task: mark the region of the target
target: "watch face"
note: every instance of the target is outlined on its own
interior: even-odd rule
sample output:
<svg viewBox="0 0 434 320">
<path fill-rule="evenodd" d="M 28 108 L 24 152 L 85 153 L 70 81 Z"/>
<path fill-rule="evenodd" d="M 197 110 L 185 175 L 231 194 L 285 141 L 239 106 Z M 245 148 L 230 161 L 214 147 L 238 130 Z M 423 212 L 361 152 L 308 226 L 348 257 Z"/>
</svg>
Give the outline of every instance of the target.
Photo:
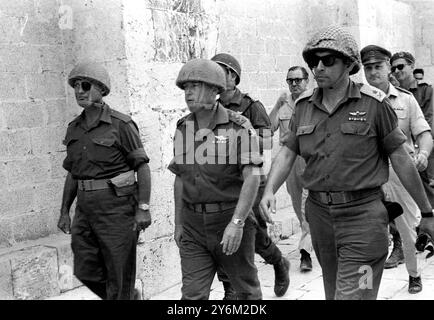
<svg viewBox="0 0 434 320">
<path fill-rule="evenodd" d="M 241 225 L 242 224 L 242 220 L 240 219 L 234 219 L 233 222 L 234 223 L 238 225 Z"/>
</svg>

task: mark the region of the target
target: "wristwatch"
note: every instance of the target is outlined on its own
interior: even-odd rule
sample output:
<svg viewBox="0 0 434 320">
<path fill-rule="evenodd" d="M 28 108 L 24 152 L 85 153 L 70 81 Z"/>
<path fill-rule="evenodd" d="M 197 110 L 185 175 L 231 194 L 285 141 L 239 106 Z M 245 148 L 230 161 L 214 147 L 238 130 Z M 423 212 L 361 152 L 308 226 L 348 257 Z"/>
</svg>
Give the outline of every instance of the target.
<svg viewBox="0 0 434 320">
<path fill-rule="evenodd" d="M 236 218 L 231 221 L 236 225 L 240 227 L 243 227 L 245 223 L 244 223 L 242 219 L 241 219 Z"/>
<path fill-rule="evenodd" d="M 140 204 L 139 203 L 138 208 L 143 210 L 145 211 L 149 210 L 149 204 L 142 203 L 144 204 Z"/>
</svg>

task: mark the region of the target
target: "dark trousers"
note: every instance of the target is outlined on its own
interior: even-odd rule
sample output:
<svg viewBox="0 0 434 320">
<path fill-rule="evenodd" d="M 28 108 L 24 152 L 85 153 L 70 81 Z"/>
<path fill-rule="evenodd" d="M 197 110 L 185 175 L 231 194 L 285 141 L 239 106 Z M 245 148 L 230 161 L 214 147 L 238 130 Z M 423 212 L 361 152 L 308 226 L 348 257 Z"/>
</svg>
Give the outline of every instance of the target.
<svg viewBox="0 0 434 320">
<path fill-rule="evenodd" d="M 388 216 L 385 208 L 381 201 L 381 195 L 375 194 L 360 200 L 354 201 L 346 204 L 334 205 L 322 204 L 309 196 L 306 203 L 306 215 L 310 228 L 314 250 L 322 269 L 326 300 L 344 300 L 348 299 L 355 300 L 374 300 L 377 296 L 384 265 L 388 252 Z"/>
<path fill-rule="evenodd" d="M 113 190 L 108 189 L 93 191 L 78 191 L 76 211 L 71 228 L 72 240 L 71 244 L 74 257 L 74 275 L 85 284 L 92 283 L 96 286 L 101 287 L 97 284 L 105 284 L 107 300 L 126 300 L 133 299 L 135 285 L 136 267 L 136 251 L 138 232 L 132 231 L 134 220 L 136 201 L 133 195 L 119 197 L 115 195 Z"/>
<path fill-rule="evenodd" d="M 191 300 L 209 299 L 210 290 L 217 269 L 222 269 L 237 292 L 237 299 L 253 300 L 262 299 L 262 295 L 256 267 L 254 263 L 254 249 L 255 227 L 251 218 L 246 219 L 243 231 L 243 236 L 239 249 L 232 255 L 223 254 L 221 242 L 225 228 L 231 221 L 234 209 L 213 213 L 198 213 L 184 207 L 183 212 L 183 221 L 184 231 L 181 239 L 180 250 L 182 273 L 182 300 Z"/>
<path fill-rule="evenodd" d="M 429 170 L 427 169 L 425 170 L 419 173 L 419 174 L 423 184 L 425 192 L 432 207 L 434 208 L 434 188 L 429 185 L 430 181 Z M 428 164 L 434 166 L 434 162 L 433 164 Z"/>
</svg>

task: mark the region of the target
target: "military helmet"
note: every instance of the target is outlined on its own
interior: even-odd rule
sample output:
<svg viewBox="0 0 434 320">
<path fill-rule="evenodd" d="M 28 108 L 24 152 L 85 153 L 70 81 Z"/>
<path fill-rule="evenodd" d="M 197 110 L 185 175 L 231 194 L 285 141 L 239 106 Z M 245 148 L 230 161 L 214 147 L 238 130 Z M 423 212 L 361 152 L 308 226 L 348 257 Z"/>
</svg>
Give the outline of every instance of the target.
<svg viewBox="0 0 434 320">
<path fill-rule="evenodd" d="M 237 76 L 236 83 L 236 85 L 238 85 L 240 81 L 241 71 L 241 67 L 239 63 L 232 55 L 225 53 L 220 53 L 211 58 L 211 59 L 221 65 L 223 65 L 229 68 L 235 72 Z"/>
<path fill-rule="evenodd" d="M 210 60 L 204 59 L 193 59 L 184 64 L 180 71 L 176 80 L 176 84 L 179 88 L 184 89 L 183 87 L 186 82 L 203 82 L 210 85 L 214 86 L 218 88 L 218 93 L 224 92 L 226 89 L 226 77 L 224 72 L 220 66 L 215 62 Z"/>
<path fill-rule="evenodd" d="M 104 89 L 103 96 L 109 95 L 110 89 L 110 78 L 108 73 L 106 69 L 100 64 L 93 61 L 82 61 L 75 66 L 71 71 L 68 77 L 68 84 L 73 87 L 76 80 L 81 79 L 87 79 L 94 82 L 98 83 Z"/>
<path fill-rule="evenodd" d="M 350 59 L 351 61 L 356 63 L 350 73 L 350 75 L 357 73 L 360 69 L 360 55 L 357 42 L 353 36 L 341 26 L 331 25 L 316 32 L 308 42 L 303 50 L 302 54 L 305 61 L 309 64 L 308 62 L 316 51 L 329 50 L 337 52 Z"/>
</svg>

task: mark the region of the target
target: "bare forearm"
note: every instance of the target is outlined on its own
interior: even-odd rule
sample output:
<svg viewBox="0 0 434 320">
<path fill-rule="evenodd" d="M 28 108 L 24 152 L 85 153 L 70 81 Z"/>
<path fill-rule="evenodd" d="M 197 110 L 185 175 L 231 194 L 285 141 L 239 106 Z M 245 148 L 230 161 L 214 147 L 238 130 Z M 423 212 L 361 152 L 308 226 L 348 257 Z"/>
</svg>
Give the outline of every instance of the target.
<svg viewBox="0 0 434 320">
<path fill-rule="evenodd" d="M 274 194 L 286 180 L 292 168 L 296 155 L 294 152 L 285 146 L 282 146 L 278 154 L 272 163 L 270 173 L 267 180 L 267 184 L 265 190 L 270 191 Z"/>
<path fill-rule="evenodd" d="M 232 218 L 237 218 L 244 221 L 247 217 L 249 213 L 256 198 L 257 193 L 260 181 L 260 175 L 253 175 L 253 167 L 249 166 L 245 166 L 243 170 L 244 183 L 242 187 L 237 205 Z"/>
<path fill-rule="evenodd" d="M 390 156 L 391 163 L 393 168 L 397 174 L 401 182 L 407 191 L 411 196 L 418 206 L 422 212 L 430 212 L 432 209 L 425 192 L 419 175 L 417 170 L 410 156 L 402 146 Z"/>
<path fill-rule="evenodd" d="M 141 204 L 149 204 L 150 200 L 151 190 L 151 175 L 149 165 L 145 163 L 140 166 L 137 170 L 138 195 L 138 202 Z"/>
<path fill-rule="evenodd" d="M 183 184 L 181 179 L 177 176 L 176 175 L 174 186 L 174 191 L 175 211 L 175 225 L 182 225 L 182 211 L 184 204 L 182 196 L 183 194 Z"/>
<path fill-rule="evenodd" d="M 77 194 L 77 189 L 78 185 L 76 180 L 74 179 L 70 173 L 68 173 L 68 174 L 65 181 L 62 200 L 61 209 L 61 213 L 64 214 L 69 214 L 69 211 L 72 204 Z"/>
<path fill-rule="evenodd" d="M 277 130 L 279 127 L 279 123 L 278 112 L 281 104 L 279 100 L 278 100 L 273 108 L 270 113 L 269 116 L 271 123 L 271 128 L 273 132 Z"/>
<path fill-rule="evenodd" d="M 427 155 L 428 156 L 429 156 L 432 150 L 433 146 L 433 139 L 430 132 L 427 131 L 422 133 L 417 137 L 417 142 L 420 151 L 425 151 Z"/>
</svg>

